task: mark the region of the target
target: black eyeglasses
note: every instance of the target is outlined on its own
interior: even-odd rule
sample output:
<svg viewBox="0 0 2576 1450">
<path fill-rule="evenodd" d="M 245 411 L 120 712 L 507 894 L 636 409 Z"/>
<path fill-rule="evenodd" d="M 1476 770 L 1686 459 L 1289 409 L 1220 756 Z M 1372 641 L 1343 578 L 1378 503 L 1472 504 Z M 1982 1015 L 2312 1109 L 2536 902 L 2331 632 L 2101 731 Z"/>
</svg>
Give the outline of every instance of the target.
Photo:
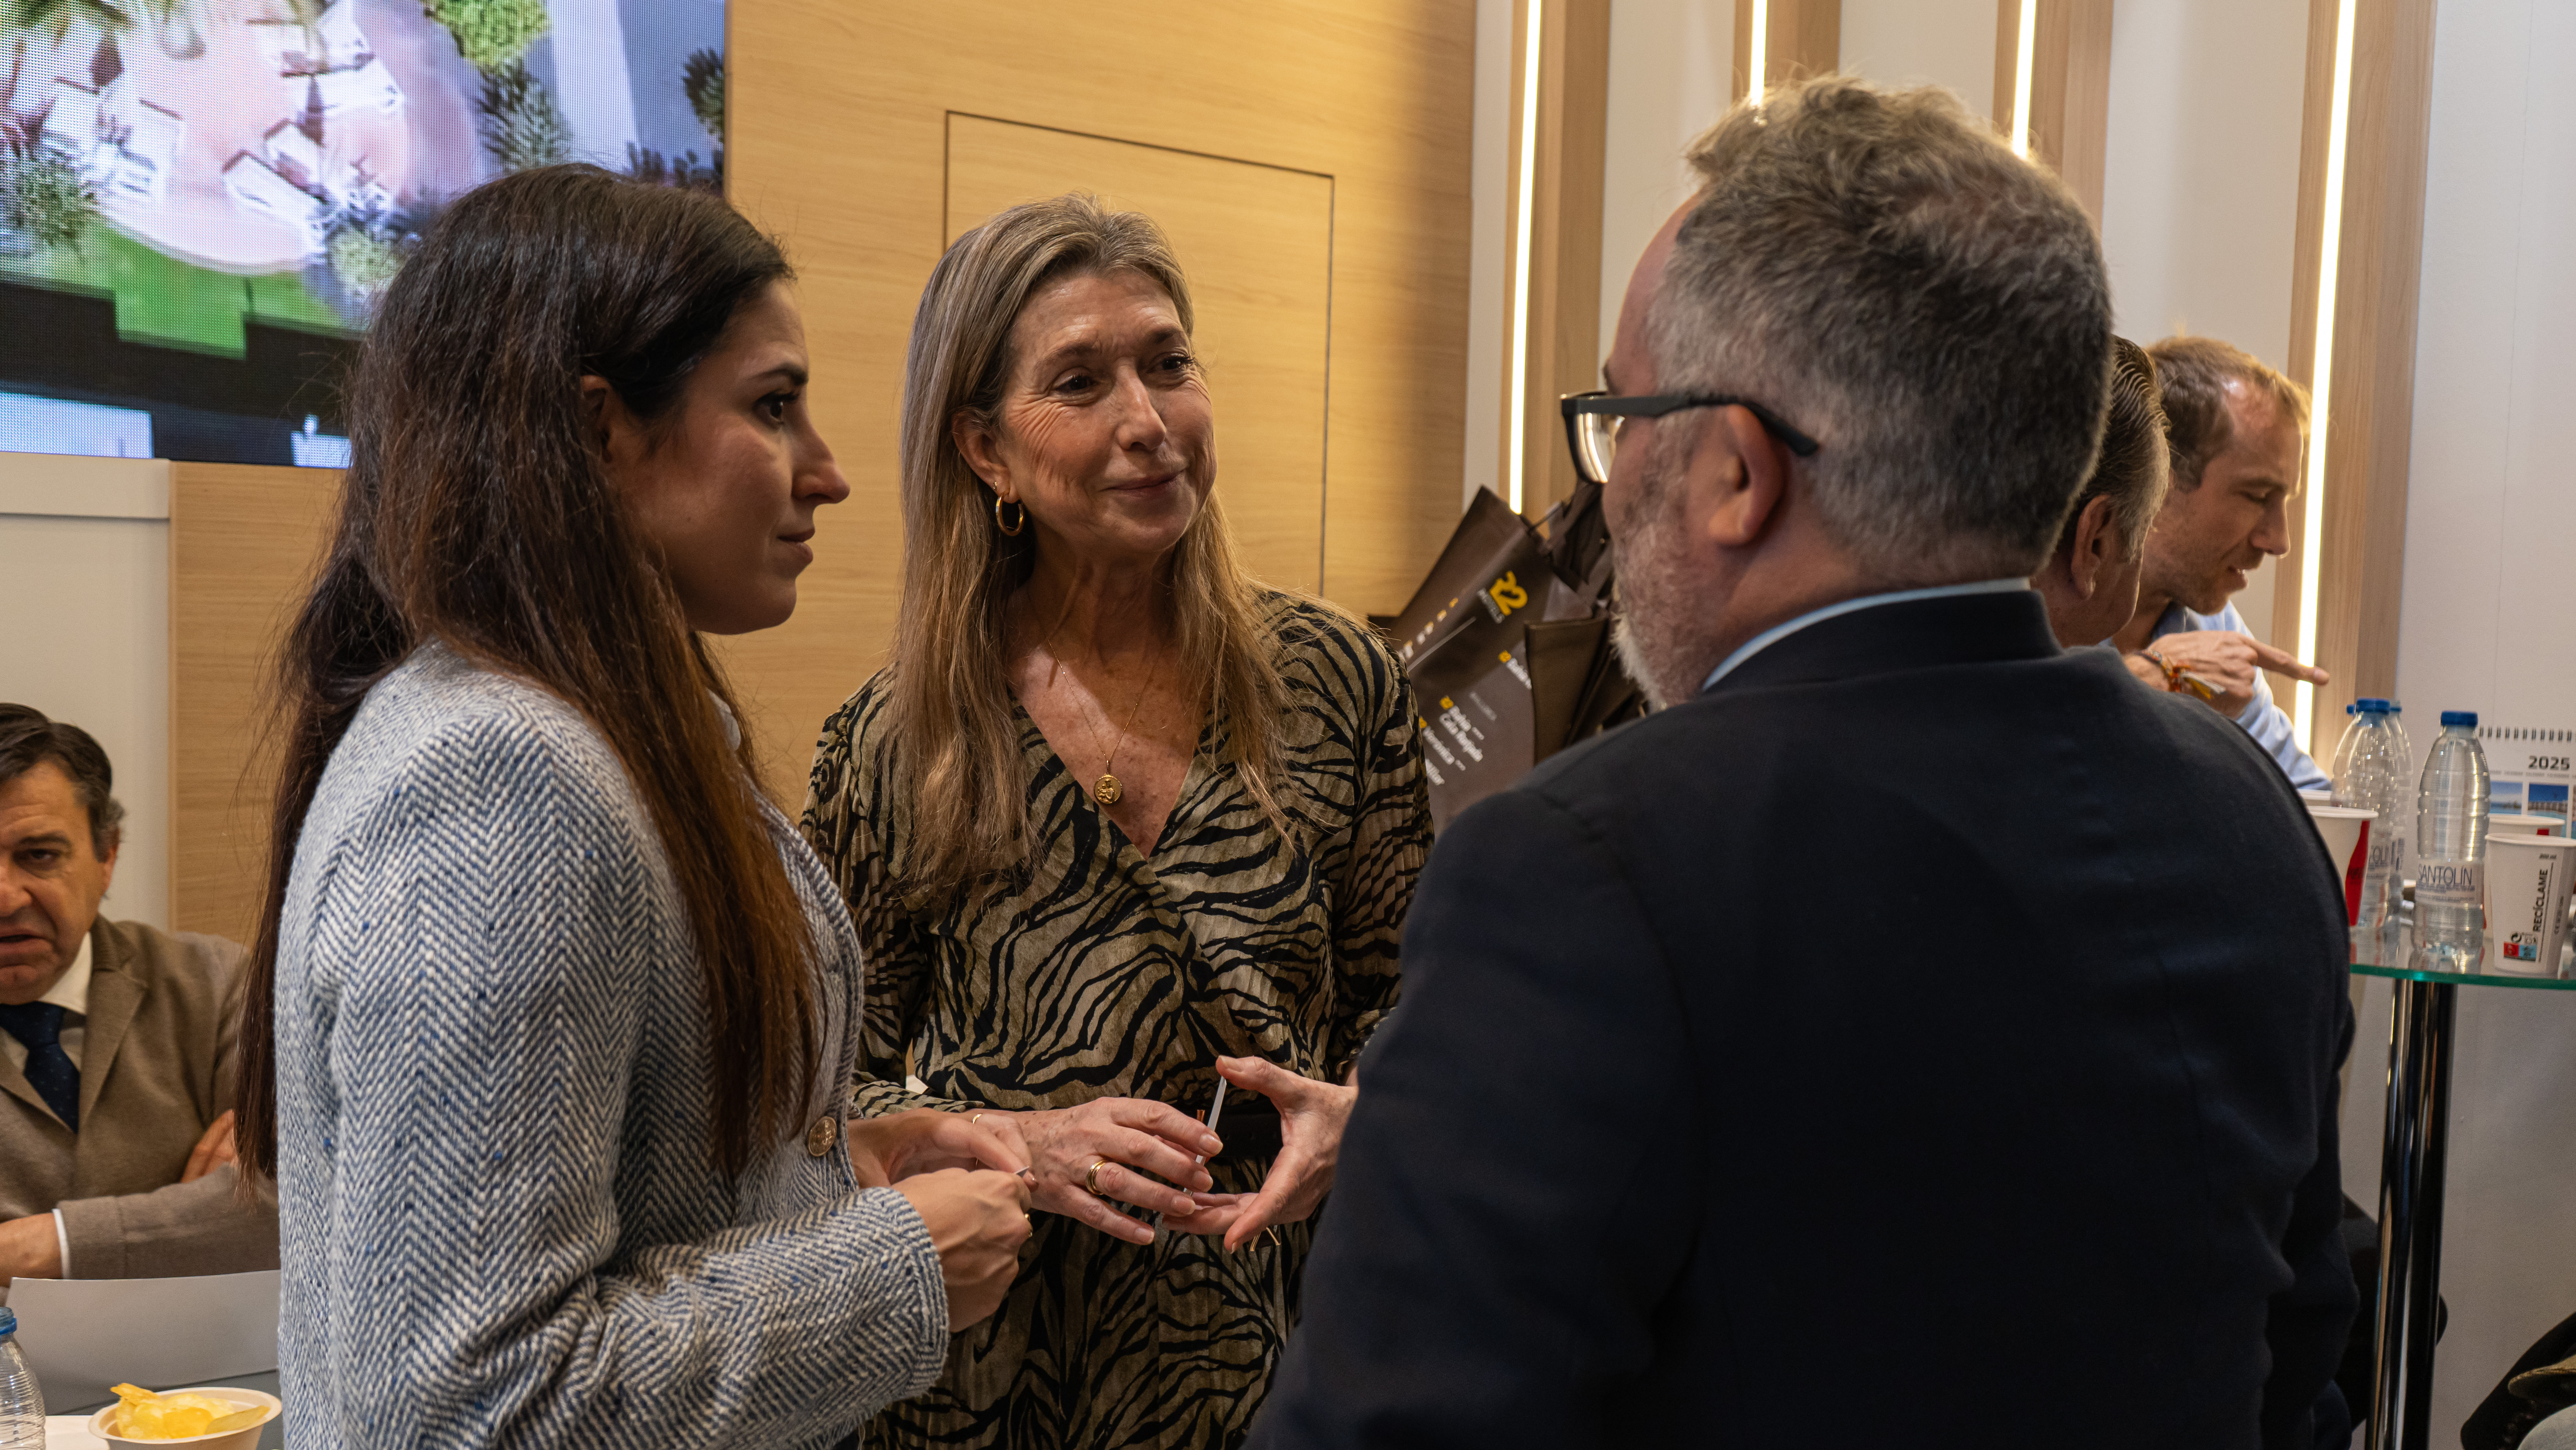
<svg viewBox="0 0 2576 1450">
<path fill-rule="evenodd" d="M 1791 452 L 1801 457 L 1813 456 L 1821 447 L 1813 438 L 1790 425 L 1759 403 L 1735 396 L 1688 394 L 1615 397 L 1598 390 L 1560 397 L 1560 407 L 1578 474 L 1591 483 L 1607 484 L 1621 423 L 1628 417 L 1660 417 L 1671 412 L 1700 407 L 1739 406 L 1747 410 Z"/>
</svg>

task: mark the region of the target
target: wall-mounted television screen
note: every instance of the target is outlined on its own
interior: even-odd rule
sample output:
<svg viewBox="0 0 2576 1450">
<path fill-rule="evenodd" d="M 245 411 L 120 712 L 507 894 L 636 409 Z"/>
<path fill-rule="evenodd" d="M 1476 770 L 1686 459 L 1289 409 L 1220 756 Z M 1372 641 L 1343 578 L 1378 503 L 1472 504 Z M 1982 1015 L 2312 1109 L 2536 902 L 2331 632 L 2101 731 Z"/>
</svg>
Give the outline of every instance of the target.
<svg viewBox="0 0 2576 1450">
<path fill-rule="evenodd" d="M 721 186 L 724 0 L 6 0 L 0 9 L 0 449 L 334 467 L 348 456 L 339 382 L 376 299 L 443 200 L 507 170 L 580 159 L 671 184 Z"/>
</svg>

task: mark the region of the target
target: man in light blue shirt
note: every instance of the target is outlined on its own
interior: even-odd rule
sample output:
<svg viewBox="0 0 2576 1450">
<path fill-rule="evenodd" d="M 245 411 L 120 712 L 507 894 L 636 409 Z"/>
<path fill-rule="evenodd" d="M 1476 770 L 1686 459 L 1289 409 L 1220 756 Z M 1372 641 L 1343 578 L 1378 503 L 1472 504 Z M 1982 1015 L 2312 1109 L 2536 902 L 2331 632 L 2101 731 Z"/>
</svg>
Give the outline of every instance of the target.
<svg viewBox="0 0 2576 1450">
<path fill-rule="evenodd" d="M 2161 386 L 2171 464 L 2171 488 L 2149 536 L 2137 612 L 2112 639 L 2137 677 L 2158 688 L 2198 694 L 2249 732 L 2299 789 L 2326 789 L 2332 782 L 2299 745 L 2262 676 L 2267 671 L 2322 685 L 2328 674 L 2252 637 L 2230 600 L 2266 558 L 2288 550 L 2286 503 L 2295 494 L 2308 410 L 2300 386 L 2240 349 L 2213 339 L 2179 336 L 2149 347 Z"/>
</svg>

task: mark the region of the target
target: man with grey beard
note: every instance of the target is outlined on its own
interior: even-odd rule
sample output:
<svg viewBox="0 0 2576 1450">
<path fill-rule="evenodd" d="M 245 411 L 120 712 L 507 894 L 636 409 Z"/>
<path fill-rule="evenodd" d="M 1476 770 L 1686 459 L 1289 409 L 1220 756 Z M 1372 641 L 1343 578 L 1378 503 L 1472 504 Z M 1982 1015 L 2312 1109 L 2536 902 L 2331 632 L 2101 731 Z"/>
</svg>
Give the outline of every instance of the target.
<svg viewBox="0 0 2576 1450">
<path fill-rule="evenodd" d="M 2338 1236 L 2335 1073 L 2350 1034 L 2339 885 L 2293 791 L 2245 734 L 2193 701 L 2139 690 L 2109 651 L 2061 652 L 2029 577 L 2047 557 L 2101 435 L 2110 346 L 2108 288 L 2091 227 L 2069 193 L 1936 90 L 1891 92 L 1832 77 L 1774 90 L 1694 143 L 1703 193 L 1659 235 L 1631 283 L 1603 394 L 1567 400 L 1580 467 L 1604 482 L 1633 670 L 1670 708 L 1561 754 L 1451 824 L 1427 865 L 1405 931 L 1406 1001 L 1373 1041 L 1304 1289 L 1304 1308 L 1253 1447 L 1972 1445 L 2309 1450 L 2343 1413 L 2327 1388 L 2354 1304 Z"/>
</svg>

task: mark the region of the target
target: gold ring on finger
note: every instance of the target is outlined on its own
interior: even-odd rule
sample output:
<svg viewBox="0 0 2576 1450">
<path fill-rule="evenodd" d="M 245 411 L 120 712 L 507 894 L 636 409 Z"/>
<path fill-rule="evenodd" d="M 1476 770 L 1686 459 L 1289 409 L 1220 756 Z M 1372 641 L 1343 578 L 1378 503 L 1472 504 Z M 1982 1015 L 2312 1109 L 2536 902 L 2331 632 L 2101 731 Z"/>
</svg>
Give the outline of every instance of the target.
<svg viewBox="0 0 2576 1450">
<path fill-rule="evenodd" d="M 1085 1181 L 1087 1191 L 1093 1196 L 1102 1198 L 1106 1196 L 1097 1185 L 1097 1173 L 1109 1161 L 1105 1159 L 1096 1159 L 1086 1172 Z"/>
</svg>

